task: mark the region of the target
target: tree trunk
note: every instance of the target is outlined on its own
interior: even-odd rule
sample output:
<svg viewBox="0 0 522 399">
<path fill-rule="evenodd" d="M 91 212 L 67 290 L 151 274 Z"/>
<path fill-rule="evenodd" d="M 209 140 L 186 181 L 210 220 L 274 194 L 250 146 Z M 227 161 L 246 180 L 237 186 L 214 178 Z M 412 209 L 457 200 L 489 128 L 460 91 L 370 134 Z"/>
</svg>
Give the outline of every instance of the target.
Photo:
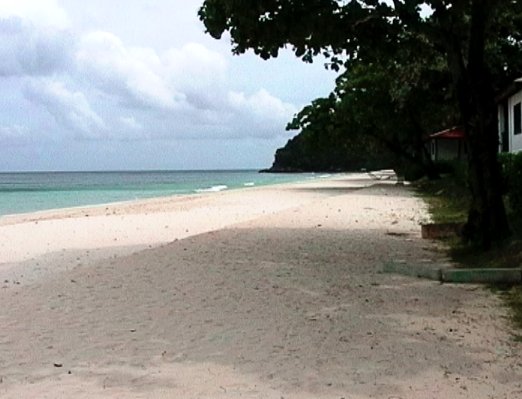
<svg viewBox="0 0 522 399">
<path fill-rule="evenodd" d="M 503 201 L 503 189 L 501 169 L 497 158 L 498 146 L 498 136 L 496 124 L 495 112 L 475 109 L 466 127 L 469 149 L 469 182 L 472 195 L 472 200 L 467 223 L 464 230 L 465 238 L 471 241 L 478 242 L 487 250 L 493 242 L 501 241 L 510 235 L 510 231 Z"/>
<path fill-rule="evenodd" d="M 466 238 L 478 242 L 487 250 L 492 243 L 502 241 L 510 235 L 510 231 L 503 201 L 503 192 L 502 175 L 497 156 L 499 144 L 496 110 L 492 80 L 484 61 L 485 38 L 488 21 L 495 9 L 495 2 L 490 0 L 474 0 L 471 9 L 471 25 L 467 68 L 463 66 L 463 61 L 453 60 L 453 68 L 461 66 L 457 76 L 457 90 L 462 117 L 465 128 L 469 150 L 469 180 L 472 196 L 472 202 L 464 231 Z M 461 55 L 458 50 L 453 56 Z"/>
</svg>

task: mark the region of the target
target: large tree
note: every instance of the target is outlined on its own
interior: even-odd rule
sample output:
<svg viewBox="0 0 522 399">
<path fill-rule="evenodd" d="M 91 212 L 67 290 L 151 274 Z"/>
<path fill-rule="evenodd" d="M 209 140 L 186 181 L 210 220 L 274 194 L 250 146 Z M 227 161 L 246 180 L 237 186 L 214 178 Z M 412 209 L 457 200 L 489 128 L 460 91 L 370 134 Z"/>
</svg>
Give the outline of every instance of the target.
<svg viewBox="0 0 522 399">
<path fill-rule="evenodd" d="M 344 124 L 357 132 L 356 140 L 363 140 L 366 135 L 395 155 L 396 163 L 395 167 L 399 172 L 410 171 L 409 176 L 416 176 L 410 172 L 416 170 L 432 178 L 437 176 L 437 172 L 428 152 L 425 141 L 426 137 L 429 133 L 455 123 L 455 103 L 448 94 L 449 74 L 441 68 L 439 57 L 421 46 L 413 58 L 410 50 L 419 46 L 413 46 L 409 43 L 395 52 L 394 56 L 371 61 L 363 60 L 352 61 L 349 69 L 338 78 L 335 92 L 339 99 L 336 113 L 340 119 L 346 119 Z"/>
<path fill-rule="evenodd" d="M 432 178 L 439 176 L 437 170 L 430 157 L 425 141 L 427 133 L 455 123 L 455 104 L 447 93 L 450 79 L 447 73 L 441 69 L 440 62 L 435 55 L 428 51 L 417 52 L 416 62 L 412 64 L 407 49 L 401 49 L 391 58 L 369 62 L 352 62 L 349 71 L 341 74 L 337 80 L 334 92 L 327 98 L 317 99 L 297 114 L 287 128 L 301 131 L 299 135 L 276 153 L 275 167 L 324 170 L 329 167 L 347 169 L 381 167 L 392 167 L 399 173 L 411 178 L 427 175 Z"/>
<path fill-rule="evenodd" d="M 522 56 L 522 2 L 515 0 L 264 0 L 248 2 L 244 0 L 205 0 L 199 14 L 210 34 L 219 39 L 226 30 L 230 35 L 234 53 L 239 54 L 250 49 L 265 59 L 277 56 L 280 49 L 290 47 L 297 56 L 309 62 L 320 53 L 330 59 L 334 68 L 343 62 L 349 74 L 351 66 L 358 61 L 371 62 L 393 57 L 405 45 L 412 50 L 421 45 L 435 51 L 444 59 L 446 67 L 452 78 L 451 88 L 458 105 L 461 123 L 465 130 L 469 148 L 469 173 L 473 202 L 469 213 L 467 231 L 470 237 L 481 241 L 486 248 L 495 240 L 501 240 L 510 234 L 502 198 L 501 171 L 497 160 L 498 138 L 494 94 L 498 86 L 516 77 Z"/>
</svg>

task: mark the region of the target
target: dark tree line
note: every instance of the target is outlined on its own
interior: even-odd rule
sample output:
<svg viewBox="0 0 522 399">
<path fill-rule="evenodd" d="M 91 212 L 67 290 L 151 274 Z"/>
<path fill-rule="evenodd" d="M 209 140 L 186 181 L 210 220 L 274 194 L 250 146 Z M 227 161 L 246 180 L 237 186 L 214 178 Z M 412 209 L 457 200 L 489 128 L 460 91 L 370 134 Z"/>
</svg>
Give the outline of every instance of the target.
<svg viewBox="0 0 522 399">
<path fill-rule="evenodd" d="M 374 170 L 378 169 L 391 168 L 394 163 L 394 159 L 384 146 L 370 137 L 359 135 L 352 126 L 347 126 L 345 121 L 339 118 L 340 113 L 338 109 L 340 103 L 335 95 L 331 93 L 329 97 L 316 99 L 297 114 L 287 127 L 288 130 L 299 130 L 300 133 L 288 141 L 286 145 L 276 151 L 274 163 L 268 171 L 275 172 L 323 172 L 356 171 L 363 169 Z"/>
</svg>

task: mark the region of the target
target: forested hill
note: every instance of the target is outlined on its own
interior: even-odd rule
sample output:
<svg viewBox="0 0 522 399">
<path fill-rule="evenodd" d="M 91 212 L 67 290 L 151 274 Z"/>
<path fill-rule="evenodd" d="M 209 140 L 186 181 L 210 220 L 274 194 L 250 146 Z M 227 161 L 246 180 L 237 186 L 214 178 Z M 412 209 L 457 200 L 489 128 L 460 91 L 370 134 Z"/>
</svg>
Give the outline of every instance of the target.
<svg viewBox="0 0 522 399">
<path fill-rule="evenodd" d="M 353 148 L 353 143 L 339 141 L 338 139 L 332 140 L 327 134 L 319 135 L 312 135 L 307 132 L 302 132 L 288 141 L 286 145 L 276 151 L 273 165 L 268 169 L 262 171 L 265 172 L 279 173 L 312 172 L 326 172 L 357 171 L 365 168 L 369 170 L 378 169 L 389 168 L 392 163 L 390 157 L 381 153 L 379 156 L 370 154 L 362 148 Z"/>
</svg>

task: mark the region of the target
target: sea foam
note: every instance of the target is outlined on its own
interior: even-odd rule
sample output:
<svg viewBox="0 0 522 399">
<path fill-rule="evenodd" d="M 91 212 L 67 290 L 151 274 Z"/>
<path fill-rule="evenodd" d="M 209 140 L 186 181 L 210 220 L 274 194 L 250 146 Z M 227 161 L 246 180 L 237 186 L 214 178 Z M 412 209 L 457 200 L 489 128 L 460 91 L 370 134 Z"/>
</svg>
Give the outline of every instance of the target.
<svg viewBox="0 0 522 399">
<path fill-rule="evenodd" d="M 229 187 L 226 185 L 217 185 L 209 188 L 199 189 L 194 190 L 199 193 L 212 192 L 217 192 L 226 190 Z"/>
</svg>

